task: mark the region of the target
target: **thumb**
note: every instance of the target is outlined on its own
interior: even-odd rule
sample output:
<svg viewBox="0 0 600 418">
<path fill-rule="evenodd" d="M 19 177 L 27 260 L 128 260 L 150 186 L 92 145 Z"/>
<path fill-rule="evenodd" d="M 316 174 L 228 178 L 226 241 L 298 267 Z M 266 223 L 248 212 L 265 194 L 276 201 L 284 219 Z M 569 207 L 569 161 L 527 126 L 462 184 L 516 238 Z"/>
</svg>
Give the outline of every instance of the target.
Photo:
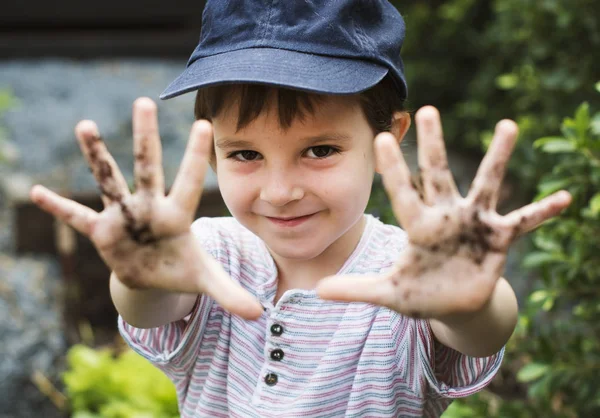
<svg viewBox="0 0 600 418">
<path fill-rule="evenodd" d="M 204 262 L 207 272 L 204 276 L 207 282 L 203 284 L 204 292 L 211 297 L 227 311 L 244 318 L 251 320 L 256 319 L 261 316 L 264 310 L 259 301 L 239 284 L 232 279 L 215 259 L 209 255 L 205 253 Z"/>
<path fill-rule="evenodd" d="M 389 306 L 393 301 L 395 292 L 394 287 L 388 277 L 384 275 L 375 275 L 371 276 L 361 275 L 337 275 L 323 278 L 316 287 L 316 291 L 319 297 L 326 299 L 351 302 L 364 302 L 378 305 Z"/>
</svg>

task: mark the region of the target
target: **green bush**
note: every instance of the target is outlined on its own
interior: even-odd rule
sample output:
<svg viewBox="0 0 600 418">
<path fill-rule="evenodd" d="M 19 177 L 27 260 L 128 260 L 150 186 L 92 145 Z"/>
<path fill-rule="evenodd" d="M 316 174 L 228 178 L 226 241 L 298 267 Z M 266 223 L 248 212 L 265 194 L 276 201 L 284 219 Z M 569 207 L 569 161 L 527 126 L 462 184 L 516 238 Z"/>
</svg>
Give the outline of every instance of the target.
<svg viewBox="0 0 600 418">
<path fill-rule="evenodd" d="M 539 274 L 536 287 L 521 310 L 519 324 L 507 348 L 508 368 L 521 365 L 515 377 L 527 389 L 523 399 L 502 401 L 498 396 L 486 393 L 454 404 L 443 417 L 463 417 L 476 416 L 499 417 L 600 417 L 600 256 L 600 111 L 592 117 L 588 104 L 584 103 L 577 110 L 574 117 L 563 120 L 561 136 L 541 138 L 534 142 L 535 147 L 553 158 L 553 168 L 540 179 L 537 200 L 559 189 L 568 189 L 573 197 L 573 203 L 561 216 L 545 223 L 533 235 L 534 248 L 523 260 L 524 267 L 536 270 Z"/>
<path fill-rule="evenodd" d="M 128 350 L 117 356 L 109 349 L 93 349 L 83 345 L 75 345 L 69 351 L 67 356 L 68 370 L 62 375 L 73 418 L 179 418 L 175 387 L 164 374 L 145 359 L 132 351 Z"/>
<path fill-rule="evenodd" d="M 444 130 L 449 146 L 465 152 L 478 153 L 487 144 L 496 121 L 509 117 L 519 123 L 521 135 L 509 168 L 512 175 L 516 176 L 522 188 L 532 193 L 540 177 L 548 168 L 547 161 L 532 151 L 531 142 L 541 136 L 558 130 L 562 119 L 581 103 L 587 100 L 594 109 L 600 107 L 600 97 L 593 94 L 593 87 L 600 73 L 600 2 L 593 0 L 481 0 L 405 0 L 393 2 L 404 16 L 407 25 L 406 40 L 403 52 L 409 88 L 409 99 L 414 110 L 428 103 L 439 107 L 444 121 Z"/>
<path fill-rule="evenodd" d="M 18 102 L 12 93 L 11 89 L 4 88 L 0 88 L 0 123 L 5 112 L 17 106 Z M 5 147 L 8 140 L 8 134 L 6 130 L 2 124 L 0 124 L 0 164 L 4 164 L 7 163 L 5 153 Z"/>
</svg>

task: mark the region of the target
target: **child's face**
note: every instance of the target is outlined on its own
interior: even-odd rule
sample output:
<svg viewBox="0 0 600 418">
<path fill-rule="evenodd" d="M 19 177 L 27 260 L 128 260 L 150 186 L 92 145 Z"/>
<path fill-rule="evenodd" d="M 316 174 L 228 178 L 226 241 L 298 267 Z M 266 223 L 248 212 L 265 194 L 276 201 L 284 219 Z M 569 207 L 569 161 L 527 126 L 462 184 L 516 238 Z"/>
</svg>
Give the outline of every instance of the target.
<svg viewBox="0 0 600 418">
<path fill-rule="evenodd" d="M 315 258 L 334 243 L 344 246 L 343 240 L 354 238 L 369 198 L 374 172 L 373 133 L 357 101 L 348 97 L 330 96 L 321 104 L 315 103 L 316 111 L 314 116 L 307 114 L 303 122 L 296 118 L 289 129 L 283 133 L 280 127 L 276 109 L 272 105 L 247 127 L 236 133 L 237 105 L 213 120 L 217 176 L 221 193 L 232 215 L 243 225 L 261 238 L 273 252 L 284 258 L 303 260 Z M 300 222 L 278 222 L 271 218 L 291 218 L 312 215 Z M 331 137 L 318 140 L 326 135 Z"/>
</svg>

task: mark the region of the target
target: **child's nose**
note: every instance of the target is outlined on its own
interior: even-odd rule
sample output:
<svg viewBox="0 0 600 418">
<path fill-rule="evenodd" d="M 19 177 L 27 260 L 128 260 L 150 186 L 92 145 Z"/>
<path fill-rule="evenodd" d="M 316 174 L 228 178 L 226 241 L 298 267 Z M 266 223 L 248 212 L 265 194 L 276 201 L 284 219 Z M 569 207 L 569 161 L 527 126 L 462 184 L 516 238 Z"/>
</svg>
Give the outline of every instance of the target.
<svg viewBox="0 0 600 418">
<path fill-rule="evenodd" d="M 297 180 L 299 180 L 288 174 L 277 173 L 273 173 L 267 176 L 266 180 L 261 189 L 260 198 L 274 206 L 283 206 L 294 200 L 301 200 L 304 196 L 304 189 L 298 185 Z"/>
</svg>

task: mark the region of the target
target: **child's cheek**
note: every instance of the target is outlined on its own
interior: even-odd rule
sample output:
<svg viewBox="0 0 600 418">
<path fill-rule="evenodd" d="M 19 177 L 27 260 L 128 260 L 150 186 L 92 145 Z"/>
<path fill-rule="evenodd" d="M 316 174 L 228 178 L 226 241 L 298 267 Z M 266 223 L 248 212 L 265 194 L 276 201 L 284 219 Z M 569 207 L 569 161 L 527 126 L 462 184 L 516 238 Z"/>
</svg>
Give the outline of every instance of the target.
<svg viewBox="0 0 600 418">
<path fill-rule="evenodd" d="M 224 159 L 219 162 L 219 173 L 221 173 L 225 176 L 232 177 L 241 176 L 245 176 L 254 173 L 258 170 L 259 166 L 259 162 L 241 162 L 230 159 Z"/>
</svg>

